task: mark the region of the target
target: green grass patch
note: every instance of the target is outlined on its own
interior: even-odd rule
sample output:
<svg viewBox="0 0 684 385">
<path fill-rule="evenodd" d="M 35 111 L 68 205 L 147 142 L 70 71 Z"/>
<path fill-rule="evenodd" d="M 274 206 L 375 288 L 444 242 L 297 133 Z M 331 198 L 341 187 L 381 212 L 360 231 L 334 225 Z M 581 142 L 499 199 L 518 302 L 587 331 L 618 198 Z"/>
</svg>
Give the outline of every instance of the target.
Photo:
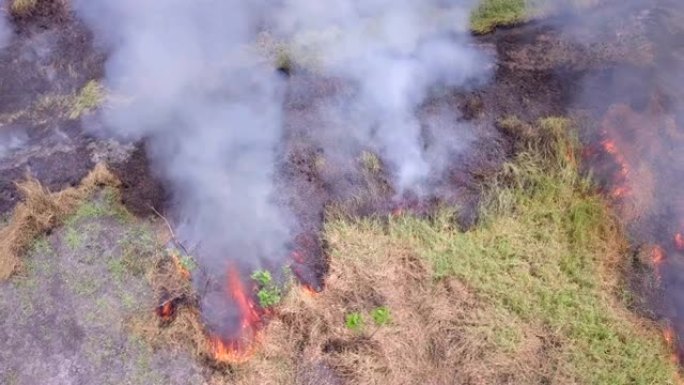
<svg viewBox="0 0 684 385">
<path fill-rule="evenodd" d="M 630 313 L 618 295 L 624 290 L 619 279 L 619 265 L 626 249 L 626 240 L 616 220 L 601 197 L 595 193 L 589 180 L 579 175 L 577 141 L 568 136 L 569 122 L 563 119 L 544 119 L 537 126 L 538 133 L 523 144 L 523 149 L 488 188 L 490 192 L 483 207 L 481 224 L 469 231 L 461 232 L 457 227 L 453 210 L 445 209 L 429 220 L 407 216 L 392 219 L 385 225 L 379 220 L 361 220 L 357 222 L 341 219 L 328 223 L 327 232 L 337 238 L 368 239 L 368 233 L 386 236 L 405 244 L 432 265 L 435 280 L 456 278 L 477 294 L 478 298 L 503 317 L 488 317 L 494 321 L 473 328 L 484 329 L 501 351 L 516 351 L 521 332 L 512 325 L 528 325 L 535 330 L 545 330 L 554 341 L 555 348 L 550 350 L 548 360 L 564 381 L 585 384 L 672 384 L 677 369 L 668 358 L 668 349 L 654 326 Z"/>
<path fill-rule="evenodd" d="M 484 34 L 492 32 L 497 27 L 511 26 L 528 21 L 532 19 L 539 18 L 563 12 L 576 12 L 583 11 L 602 2 L 607 0 L 481 0 L 478 6 L 473 10 L 470 20 L 470 26 L 472 31 L 477 34 Z"/>
<path fill-rule="evenodd" d="M 92 80 L 87 83 L 73 99 L 69 116 L 70 119 L 76 119 L 100 106 L 105 97 L 105 93 L 104 89 L 100 83 L 94 80 Z"/>
<path fill-rule="evenodd" d="M 471 16 L 471 30 L 476 33 L 481 34 L 490 33 L 496 26 L 508 26 L 525 21 L 527 14 L 527 4 L 526 0 L 483 0 L 478 7 L 476 7 Z"/>
</svg>

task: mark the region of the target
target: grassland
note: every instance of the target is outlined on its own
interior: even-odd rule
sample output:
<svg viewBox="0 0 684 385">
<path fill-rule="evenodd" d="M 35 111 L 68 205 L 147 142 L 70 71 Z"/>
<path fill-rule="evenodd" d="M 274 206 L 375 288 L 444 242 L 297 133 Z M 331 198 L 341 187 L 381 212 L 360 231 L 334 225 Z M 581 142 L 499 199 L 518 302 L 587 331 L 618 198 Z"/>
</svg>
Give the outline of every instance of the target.
<svg viewBox="0 0 684 385">
<path fill-rule="evenodd" d="M 567 136 L 568 121 L 554 118 L 540 121 L 535 127 L 519 127 L 522 123 L 508 119 L 509 132 L 534 133 L 519 137 L 520 152 L 488 187 L 489 194 L 482 207 L 481 222 L 474 228 L 464 232 L 456 227 L 453 209 L 445 208 L 429 219 L 410 216 L 362 219 L 337 216 L 327 221 L 325 235 L 330 248 L 330 271 L 323 293 L 312 295 L 295 287 L 277 309 L 258 356 L 217 383 L 307 383 L 306 373 L 321 369 L 314 384 L 336 383 L 335 376 L 351 383 L 370 384 L 462 383 L 467 384 L 675 384 L 678 370 L 669 358 L 668 347 L 653 324 L 628 312 L 620 275 L 626 243 L 623 233 L 601 197 L 595 193 L 589 181 L 578 173 L 576 142 Z M 378 308 L 388 309 L 389 322 L 382 326 L 374 325 L 372 314 Z"/>
</svg>

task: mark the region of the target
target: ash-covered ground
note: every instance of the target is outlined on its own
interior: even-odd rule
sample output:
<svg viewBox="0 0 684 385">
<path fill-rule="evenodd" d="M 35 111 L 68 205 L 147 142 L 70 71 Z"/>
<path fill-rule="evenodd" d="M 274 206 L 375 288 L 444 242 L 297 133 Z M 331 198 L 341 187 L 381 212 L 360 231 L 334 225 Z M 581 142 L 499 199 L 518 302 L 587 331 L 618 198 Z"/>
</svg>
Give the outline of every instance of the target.
<svg viewBox="0 0 684 385">
<path fill-rule="evenodd" d="M 146 248 L 156 244 L 154 232 L 164 225 L 151 214 L 151 206 L 165 213 L 174 209 L 167 189 L 148 164 L 145 142 L 126 143 L 92 136 L 103 123 L 97 111 L 74 111 L 74 100 L 89 81 L 103 78 L 106 56 L 87 27 L 72 14 L 56 11 L 14 21 L 14 36 L 0 55 L 0 214 L 5 219 L 20 199 L 14 182 L 32 174 L 53 192 L 76 184 L 98 162 L 107 162 L 123 182 L 122 203 L 140 218 L 121 220 L 110 210 L 95 210 L 97 215 L 76 216 L 70 224 L 37 241 L 26 259 L 26 270 L 0 285 L 0 382 L 11 384 L 152 383 L 205 384 L 206 368 L 183 353 L 152 350 L 130 336 L 122 325 L 131 312 L 154 307 L 155 301 L 143 276 L 121 261 L 132 247 L 138 259 L 149 258 Z M 460 224 L 467 228 L 477 220 L 477 209 L 484 182 L 513 154 L 516 137 L 498 130 L 496 120 L 513 115 L 530 122 L 545 116 L 580 115 L 597 121 L 622 93 L 618 83 L 606 88 L 601 103 L 589 103 L 582 97 L 586 84 L 605 84 L 612 74 L 626 67 L 645 72 L 658 37 L 653 28 L 662 12 L 656 6 L 623 8 L 624 17 L 611 17 L 601 36 L 582 37 L 583 20 L 564 17 L 531 23 L 478 38 L 472 44 L 494 56 L 493 76 L 487 83 L 470 90 L 444 89 L 435 92 L 420 106 L 418 115 L 423 123 L 438 115 L 452 117 L 441 125 L 458 132 L 455 136 L 468 139 L 468 146 L 452 158 L 438 187 L 441 201 L 460 206 Z M 298 222 L 301 246 L 311 254 L 299 269 L 305 279 L 319 279 L 326 269 L 322 250 L 315 237 L 322 226 L 325 208 L 336 205 L 353 215 L 386 214 L 397 208 L 426 214 L 437 201 L 417 202 L 409 196 L 397 201 L 383 173 L 363 173 L 363 160 L 356 170 L 323 161 L 324 149 L 311 140 L 311 131 L 323 129 L 325 109 L 316 108 L 345 90 L 345 84 L 296 67 L 287 75 L 284 114 L 284 133 L 276 176 L 280 204 L 290 207 Z"/>
</svg>

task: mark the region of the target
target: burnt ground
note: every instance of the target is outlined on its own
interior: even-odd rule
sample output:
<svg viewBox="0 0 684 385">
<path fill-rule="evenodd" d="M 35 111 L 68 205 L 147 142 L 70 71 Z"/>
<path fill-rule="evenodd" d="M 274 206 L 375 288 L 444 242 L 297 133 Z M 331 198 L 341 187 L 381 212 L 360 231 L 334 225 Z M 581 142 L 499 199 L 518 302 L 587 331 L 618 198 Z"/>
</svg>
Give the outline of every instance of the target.
<svg viewBox="0 0 684 385">
<path fill-rule="evenodd" d="M 124 329 L 126 317 L 137 310 L 154 308 L 155 301 L 144 278 L 128 265 L 120 266 L 131 232 L 140 235 L 139 226 L 152 226 L 143 219 L 121 219 L 108 210 L 94 210 L 98 215 L 81 215 L 45 239 L 38 240 L 27 258 L 27 270 L 0 286 L 0 320 L 0 382 L 12 384 L 149 383 L 205 383 L 205 372 L 198 362 L 183 352 L 152 351 Z M 605 27 L 604 35 L 583 37 L 581 20 L 574 21 L 564 17 L 524 25 L 475 39 L 475 44 L 497 56 L 492 81 L 473 90 L 442 90 L 432 96 L 418 112 L 426 120 L 435 112 L 448 110 L 454 113 L 453 129 L 457 137 L 469 138 L 467 149 L 453 155 L 451 166 L 435 183 L 441 199 L 461 206 L 461 223 L 465 228 L 475 222 L 482 186 L 514 151 L 515 138 L 496 129 L 496 120 L 512 115 L 528 121 L 551 115 L 592 114 L 595 104 L 578 102 L 587 82 L 625 65 L 641 69 L 653 48 L 646 25 L 651 18 L 649 10 L 626 8 L 624 17 Z M 77 93 L 89 80 L 102 78 L 105 55 L 96 48 L 90 32 L 69 14 L 54 9 L 53 13 L 15 21 L 15 35 L 10 46 L 0 52 L 0 215 L 6 215 L 20 199 L 13 184 L 29 172 L 54 191 L 77 183 L 96 162 L 106 161 L 123 181 L 122 201 L 130 211 L 145 219 L 151 205 L 162 210 L 168 200 L 162 185 L 150 170 L 143 144 L 100 139 L 89 135 L 89 127 L 99 125 L 96 114 L 84 119 L 70 119 L 66 105 L 49 101 Z M 283 203 L 292 207 L 299 220 L 301 234 L 293 248 L 307 252 L 296 271 L 305 279 L 316 280 L 325 267 L 317 237 L 326 207 L 337 206 L 346 213 L 365 215 L 403 209 L 426 213 L 438 201 L 418 202 L 410 196 L 395 200 L 384 173 L 360 171 L 358 164 L 335 164 L 333 154 L 325 154 L 322 146 L 311 140 L 311 131 L 319 128 L 322 115 L 316 104 L 345 90 L 343 83 L 295 70 L 289 75 L 284 146 L 278 183 L 285 193 Z M 143 250 L 153 244 L 149 235 L 134 243 Z M 349 199 L 363 192 L 364 199 Z M 144 262 L 147 252 L 141 252 L 138 257 Z"/>
</svg>

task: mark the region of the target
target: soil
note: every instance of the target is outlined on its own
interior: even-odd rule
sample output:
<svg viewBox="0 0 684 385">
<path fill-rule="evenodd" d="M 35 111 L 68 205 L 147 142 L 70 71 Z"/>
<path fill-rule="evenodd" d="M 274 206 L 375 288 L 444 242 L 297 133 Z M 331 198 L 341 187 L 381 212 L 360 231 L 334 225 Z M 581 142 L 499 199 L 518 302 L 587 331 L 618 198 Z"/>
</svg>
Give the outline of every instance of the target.
<svg viewBox="0 0 684 385">
<path fill-rule="evenodd" d="M 628 85 L 608 84 L 617 71 L 641 71 L 657 52 L 649 38 L 653 10 L 624 7 L 624 17 L 611 17 L 617 25 L 606 25 L 603 35 L 584 37 L 582 20 L 565 17 L 534 22 L 476 38 L 475 44 L 496 56 L 491 81 L 473 90 L 449 90 L 433 94 L 418 112 L 423 120 L 446 109 L 457 115 L 451 131 L 470 140 L 466 150 L 455 154 L 445 174 L 434 182 L 440 198 L 421 201 L 412 196 L 395 197 L 384 173 L 367 174 L 357 167 L 328 161 L 322 169 L 319 160 L 331 155 L 310 139 L 312 130 L 320 130 L 323 111 L 316 106 L 344 91 L 344 85 L 338 79 L 328 79 L 302 71 L 289 71 L 285 112 L 285 133 L 277 181 L 283 205 L 290 206 L 298 219 L 300 235 L 292 246 L 295 274 L 316 289 L 325 271 L 324 246 L 318 240 L 326 208 L 338 205 L 346 214 L 365 215 L 406 210 L 427 214 L 441 200 L 461 207 L 459 222 L 464 229 L 475 223 L 483 185 L 514 152 L 514 138 L 497 130 L 495 122 L 510 115 L 529 122 L 548 116 L 587 114 L 597 120 Z M 143 277 L 128 274 L 122 279 L 112 275 L 112 262 L 122 258 L 120 243 L 132 225 L 106 217 L 86 220 L 73 228 L 66 227 L 47 237 L 48 248 L 37 248 L 28 258 L 30 269 L 6 283 L 0 283 L 0 320 L 0 382 L 10 384 L 153 383 L 204 384 L 204 368 L 183 352 L 150 351 L 121 326 L 132 307 L 156 307 Z M 144 219 L 153 207 L 164 213 L 171 199 L 149 165 L 144 143 L 127 143 L 93 137 L 91 128 L 101 124 L 96 114 L 72 121 L 59 105 L 40 110 L 35 107 L 43 97 L 74 94 L 91 79 L 102 79 L 105 55 L 94 46 L 92 35 L 77 19 L 57 8 L 47 13 L 15 20 L 15 35 L 9 47 L 0 53 L 0 217 L 9 213 L 20 198 L 13 183 L 30 173 L 53 191 L 75 184 L 98 162 L 106 161 L 123 182 L 122 200 L 129 210 Z M 86 234 L 82 245 L 73 249 L 66 244 L 74 232 Z M 588 84 L 601 91 L 595 101 L 583 97 Z M 367 192 L 363 201 L 350 201 L 359 191 Z M 612 9 L 597 9 L 597 16 Z"/>
</svg>

